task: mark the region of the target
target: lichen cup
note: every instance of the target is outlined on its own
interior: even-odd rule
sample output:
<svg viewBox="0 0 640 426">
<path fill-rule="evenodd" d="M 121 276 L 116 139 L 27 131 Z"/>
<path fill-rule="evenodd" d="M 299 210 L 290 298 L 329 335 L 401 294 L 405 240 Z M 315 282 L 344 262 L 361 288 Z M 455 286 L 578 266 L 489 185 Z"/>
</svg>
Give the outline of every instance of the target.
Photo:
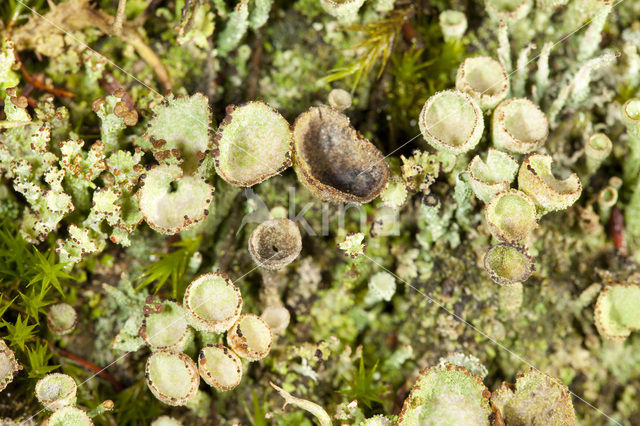
<svg viewBox="0 0 640 426">
<path fill-rule="evenodd" d="M 281 172 L 292 165 L 293 139 L 289 124 L 275 109 L 261 101 L 254 101 L 238 106 L 228 106 L 226 110 L 227 114 L 221 124 L 214 138 L 214 148 L 212 152 L 217 173 L 227 182 L 237 186 L 248 187 L 259 183 Z"/>
<path fill-rule="evenodd" d="M 310 108 L 296 118 L 293 131 L 295 148 L 294 157 L 294 165 L 299 181 L 315 196 L 325 201 L 352 203 L 367 203 L 376 198 L 385 187 L 389 177 L 389 169 L 384 157 L 379 150 L 351 126 L 348 118 L 337 110 L 325 105 Z"/>
<path fill-rule="evenodd" d="M 456 78 L 456 89 L 468 94 L 478 101 L 483 111 L 491 110 L 508 95 L 510 86 L 507 73 L 502 64 L 494 59 L 486 56 L 466 58 L 459 67 Z"/>
<path fill-rule="evenodd" d="M 547 118 L 537 105 L 525 98 L 511 98 L 500 103 L 493 112 L 492 125 L 492 140 L 495 147 L 499 149 L 519 154 L 524 154 L 529 153 L 541 147 L 545 142 L 549 133 L 549 127 Z"/>
<path fill-rule="evenodd" d="M 476 147 L 482 136 L 484 129 L 484 120 L 482 112 L 477 102 L 468 94 L 454 90 L 448 90 L 437 93 L 429 98 L 425 104 L 419 116 L 419 126 L 424 139 L 432 146 L 438 150 L 457 155 L 467 152 Z"/>
<path fill-rule="evenodd" d="M 185 354 L 179 352 L 164 350 L 160 350 L 152 353 L 147 360 L 145 371 L 145 379 L 149 388 L 156 398 L 168 405 L 175 406 L 184 406 L 195 395 L 198 389 L 200 378 L 197 367 L 193 360 Z"/>
<path fill-rule="evenodd" d="M 249 237 L 248 245 L 250 254 L 254 261 L 263 268 L 271 270 L 277 270 L 282 268 L 297 258 L 301 251 L 302 247 L 301 235 L 297 225 L 291 220 L 284 218 L 268 220 L 259 224 Z"/>
</svg>

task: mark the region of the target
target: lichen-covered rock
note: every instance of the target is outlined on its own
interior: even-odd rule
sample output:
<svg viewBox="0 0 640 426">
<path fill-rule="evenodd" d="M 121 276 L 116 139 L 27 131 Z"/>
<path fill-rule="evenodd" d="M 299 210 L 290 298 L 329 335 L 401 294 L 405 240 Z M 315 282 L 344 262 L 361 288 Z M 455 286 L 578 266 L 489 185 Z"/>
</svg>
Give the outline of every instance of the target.
<svg viewBox="0 0 640 426">
<path fill-rule="evenodd" d="M 489 418 L 491 411 L 489 404 L 490 393 L 480 378 L 471 374 L 463 367 L 446 364 L 442 367 L 433 367 L 422 370 L 409 396 L 404 403 L 398 421 L 398 426 L 428 426 L 489 425 Z"/>
<path fill-rule="evenodd" d="M 491 394 L 491 404 L 498 409 L 506 425 L 557 426 L 575 426 L 577 422 L 570 394 L 567 387 L 558 380 L 534 369 L 532 369 L 516 377 L 515 385 L 504 383 Z"/>
</svg>

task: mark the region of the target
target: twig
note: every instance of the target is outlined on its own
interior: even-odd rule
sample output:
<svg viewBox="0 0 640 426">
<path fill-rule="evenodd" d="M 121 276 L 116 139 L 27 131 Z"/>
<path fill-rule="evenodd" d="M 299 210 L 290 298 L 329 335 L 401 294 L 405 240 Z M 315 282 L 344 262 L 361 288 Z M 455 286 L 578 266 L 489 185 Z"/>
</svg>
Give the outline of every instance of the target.
<svg viewBox="0 0 640 426">
<path fill-rule="evenodd" d="M 125 9 L 126 11 L 126 0 L 119 0 L 118 6 L 115 18 L 111 27 L 112 34 L 115 35 L 120 36 L 122 31 L 123 23 L 126 18 Z"/>
<path fill-rule="evenodd" d="M 14 56 L 20 67 L 21 72 L 26 80 L 30 84 L 35 88 L 45 91 L 59 97 L 73 98 L 76 95 L 71 92 L 65 90 L 47 86 L 44 81 L 44 74 L 40 73 L 29 74 L 24 65 L 20 59 L 17 49 L 14 49 Z"/>
<path fill-rule="evenodd" d="M 54 346 L 48 342 L 50 347 L 53 351 L 57 352 L 61 355 L 74 361 L 97 374 L 111 383 L 113 387 L 116 392 L 120 392 L 123 388 L 122 386 L 115 377 L 97 365 L 85 359 L 78 355 L 63 349 Z"/>
<path fill-rule="evenodd" d="M 258 31 L 254 44 L 253 54 L 251 60 L 251 72 L 249 76 L 247 93 L 248 99 L 253 99 L 257 92 L 258 84 L 260 73 L 260 67 L 261 59 L 263 51 L 263 26 Z"/>
</svg>

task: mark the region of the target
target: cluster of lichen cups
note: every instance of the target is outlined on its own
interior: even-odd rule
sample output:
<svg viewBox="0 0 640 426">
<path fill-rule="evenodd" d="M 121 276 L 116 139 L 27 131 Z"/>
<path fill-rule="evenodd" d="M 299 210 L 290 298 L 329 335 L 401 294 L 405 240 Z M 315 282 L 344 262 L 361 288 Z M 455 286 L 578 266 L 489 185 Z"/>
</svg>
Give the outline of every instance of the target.
<svg viewBox="0 0 640 426">
<path fill-rule="evenodd" d="M 525 98 L 507 98 L 509 91 L 509 78 L 501 63 L 489 57 L 467 58 L 460 66 L 456 80 L 456 89 L 437 93 L 427 100 L 420 115 L 419 125 L 425 140 L 443 155 L 455 157 L 452 163 L 460 163 L 457 159 L 473 150 L 481 141 L 485 129 L 484 115 L 491 115 L 491 139 L 494 146 L 489 148 L 484 159 L 479 154 L 472 158 L 465 172 L 472 190 L 478 199 L 485 203 L 484 215 L 489 233 L 499 242 L 487 251 L 484 260 L 485 268 L 493 280 L 500 284 L 520 283 L 528 279 L 534 269 L 534 260 L 530 255 L 527 247 L 531 233 L 537 225 L 540 217 L 549 212 L 565 209 L 574 203 L 581 195 L 581 185 L 576 173 L 561 181 L 551 173 L 552 156 L 537 152 L 545 142 L 549 133 L 548 119 L 536 104 Z M 598 139 L 593 142 L 594 150 L 607 151 L 607 143 Z M 518 189 L 510 188 L 517 176 Z M 520 162 L 515 158 L 523 156 Z"/>
<path fill-rule="evenodd" d="M 264 320 L 253 314 L 242 314 L 242 298 L 239 290 L 225 274 L 217 272 L 202 275 L 193 280 L 186 290 L 182 305 L 170 300 L 149 303 L 145 307 L 145 313 L 140 335 L 152 351 L 146 362 L 145 379 L 150 390 L 159 400 L 169 405 L 185 405 L 195 396 L 201 379 L 210 386 L 220 391 L 232 390 L 240 383 L 244 368 L 241 360 L 256 361 L 263 359 L 270 351 L 273 339 L 271 330 Z M 219 343 L 205 344 L 197 353 L 197 365 L 191 357 L 195 353 L 194 330 L 199 331 L 201 341 L 216 341 L 216 336 L 226 332 L 226 345 Z"/>
</svg>

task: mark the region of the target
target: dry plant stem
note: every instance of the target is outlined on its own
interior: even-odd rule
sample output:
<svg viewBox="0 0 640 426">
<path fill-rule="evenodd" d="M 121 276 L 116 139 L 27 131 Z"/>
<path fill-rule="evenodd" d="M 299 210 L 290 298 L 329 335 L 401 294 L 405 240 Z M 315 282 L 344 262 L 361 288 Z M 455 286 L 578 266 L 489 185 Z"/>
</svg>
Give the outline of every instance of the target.
<svg viewBox="0 0 640 426">
<path fill-rule="evenodd" d="M 115 21 L 114 17 L 91 7 L 88 0 L 70 0 L 64 3 L 64 7 L 57 6 L 41 17 L 34 17 L 26 24 L 11 32 L 10 37 L 15 43 L 18 50 L 33 48 L 34 41 L 40 33 L 46 32 L 48 36 L 65 32 L 79 31 L 89 27 L 97 27 L 103 34 L 112 35 L 112 27 Z M 138 32 L 136 25 L 124 22 L 122 28 L 120 36 L 124 42 L 130 44 L 140 56 L 153 70 L 165 91 L 171 91 L 171 81 L 166 69 L 158 57 L 144 41 Z"/>
<path fill-rule="evenodd" d="M 125 8 L 126 10 L 126 0 L 119 0 L 118 6 L 113 24 L 111 30 L 113 35 L 120 35 L 122 30 L 124 20 L 126 19 Z"/>
<path fill-rule="evenodd" d="M 27 71 L 19 57 L 17 50 L 14 50 L 14 55 L 16 60 L 20 66 L 20 69 L 26 81 L 35 88 L 45 91 L 59 97 L 73 98 L 76 95 L 68 91 L 47 86 L 44 82 L 44 75 L 39 73 L 31 75 Z"/>
<path fill-rule="evenodd" d="M 70 359 L 95 373 L 110 382 L 116 392 L 120 392 L 123 388 L 122 386 L 116 378 L 104 369 L 78 355 L 63 349 L 54 346 L 49 344 L 50 349 L 60 355 Z"/>
</svg>

